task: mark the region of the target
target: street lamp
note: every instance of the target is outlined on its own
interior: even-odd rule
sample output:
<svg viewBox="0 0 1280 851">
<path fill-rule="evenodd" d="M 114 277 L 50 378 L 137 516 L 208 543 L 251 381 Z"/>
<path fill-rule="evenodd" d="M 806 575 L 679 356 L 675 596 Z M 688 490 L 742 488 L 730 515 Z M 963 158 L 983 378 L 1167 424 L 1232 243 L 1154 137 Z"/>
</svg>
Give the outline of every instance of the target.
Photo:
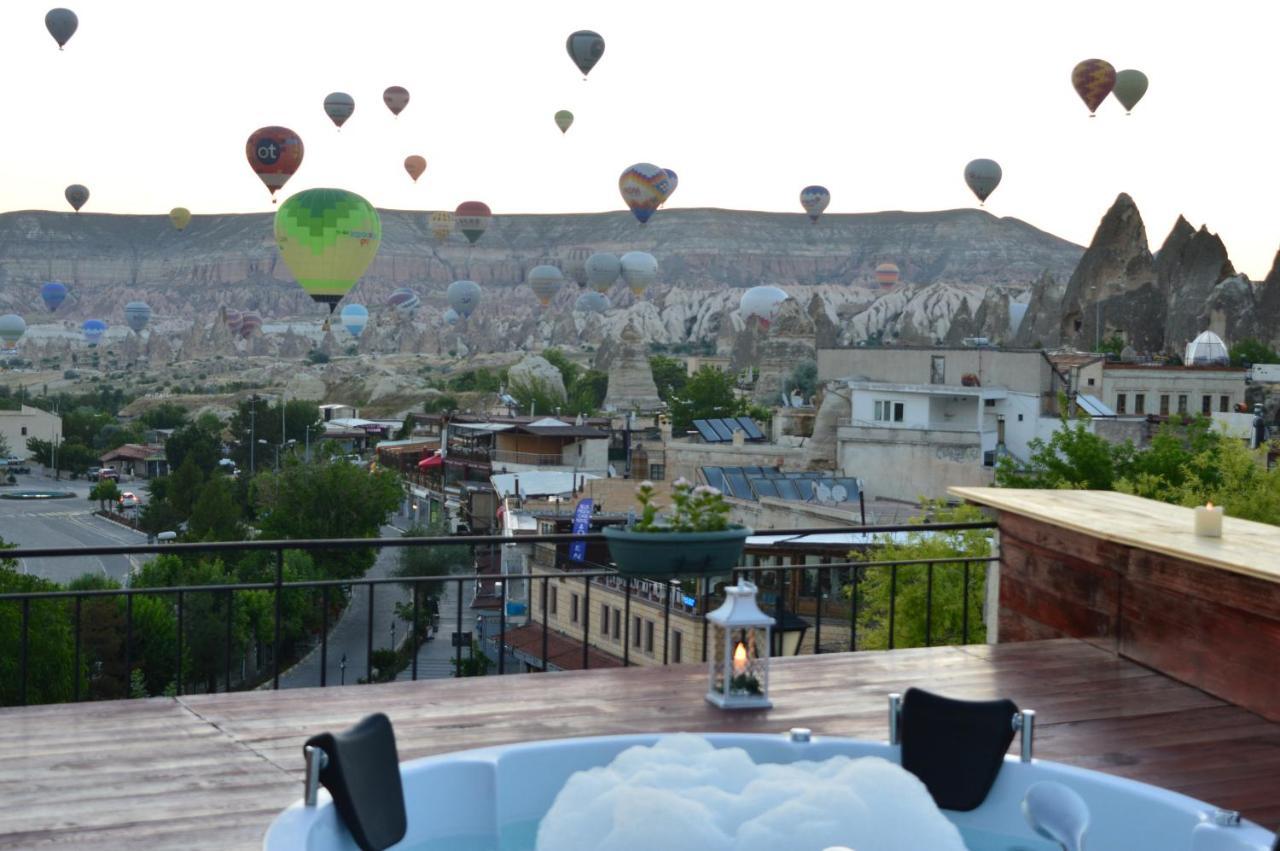
<svg viewBox="0 0 1280 851">
<path fill-rule="evenodd" d="M 396 625 L 394 617 L 393 617 L 390 624 L 391 644 L 390 649 L 394 652 L 396 649 Z"/>
<path fill-rule="evenodd" d="M 340 660 L 340 685 L 345 685 L 345 670 L 347 666 L 347 654 L 344 652 Z"/>
</svg>

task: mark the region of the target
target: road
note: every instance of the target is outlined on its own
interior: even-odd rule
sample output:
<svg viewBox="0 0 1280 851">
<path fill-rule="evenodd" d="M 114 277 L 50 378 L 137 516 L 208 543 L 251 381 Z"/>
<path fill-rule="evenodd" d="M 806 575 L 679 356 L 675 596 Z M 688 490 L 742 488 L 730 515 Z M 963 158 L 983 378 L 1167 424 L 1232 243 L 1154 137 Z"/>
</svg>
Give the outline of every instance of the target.
<svg viewBox="0 0 1280 851">
<path fill-rule="evenodd" d="M 451 643 L 451 635 L 457 628 L 457 617 L 458 583 L 448 583 L 439 603 L 441 628 L 439 633 L 433 633 L 433 638 L 419 646 L 417 679 L 448 678 L 454 675 L 453 661 L 456 652 Z M 476 614 L 464 601 L 462 631 L 475 634 Z M 397 680 L 408 680 L 413 678 L 412 664 L 399 673 Z M 469 648 L 462 649 L 464 659 L 470 652 Z"/>
<path fill-rule="evenodd" d="M 0 535 L 5 542 L 24 547 L 74 547 L 79 546 L 146 545 L 146 535 L 92 514 L 98 506 L 87 499 L 90 484 L 80 480 L 60 482 L 39 474 L 18 476 L 18 485 L 0 491 L 27 489 L 49 489 L 75 492 L 75 498 L 44 500 L 22 500 L 0 499 Z M 123 584 L 132 569 L 145 560 L 146 556 L 81 557 L 20 559 L 18 571 L 65 584 L 87 573 L 109 576 Z M 136 493 L 140 483 L 132 482 L 121 489 L 132 487 Z"/>
</svg>

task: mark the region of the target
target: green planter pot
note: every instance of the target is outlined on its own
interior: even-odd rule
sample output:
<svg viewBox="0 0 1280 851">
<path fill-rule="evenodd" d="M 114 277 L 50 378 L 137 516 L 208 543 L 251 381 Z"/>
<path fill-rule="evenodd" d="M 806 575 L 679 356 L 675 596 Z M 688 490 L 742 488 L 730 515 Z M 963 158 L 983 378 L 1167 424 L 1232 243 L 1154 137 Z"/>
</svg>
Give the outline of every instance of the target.
<svg viewBox="0 0 1280 851">
<path fill-rule="evenodd" d="M 740 527 L 714 532 L 663 532 L 651 533 L 637 532 L 618 526 L 606 526 L 602 531 L 607 541 L 611 556 L 621 574 L 634 577 L 691 576 L 726 574 L 739 565 L 746 540 L 753 532 L 750 528 Z"/>
</svg>

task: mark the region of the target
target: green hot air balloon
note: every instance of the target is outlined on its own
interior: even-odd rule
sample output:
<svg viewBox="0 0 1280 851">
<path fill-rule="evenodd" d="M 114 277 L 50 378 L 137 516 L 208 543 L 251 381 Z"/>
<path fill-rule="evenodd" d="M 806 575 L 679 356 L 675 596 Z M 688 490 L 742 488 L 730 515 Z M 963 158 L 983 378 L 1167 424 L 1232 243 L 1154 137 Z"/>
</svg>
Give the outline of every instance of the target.
<svg viewBox="0 0 1280 851">
<path fill-rule="evenodd" d="M 555 113 L 554 118 L 555 123 L 562 133 L 566 133 L 574 121 L 574 116 L 572 112 L 568 110 L 560 110 Z"/>
<path fill-rule="evenodd" d="M 1117 72 L 1115 83 L 1112 93 L 1121 103 L 1129 114 L 1146 93 L 1149 81 L 1147 77 L 1143 72 L 1133 69 L 1127 69 Z"/>
<path fill-rule="evenodd" d="M 381 225 L 377 211 L 361 196 L 342 189 L 318 188 L 299 192 L 282 204 L 276 214 L 274 228 L 276 241 L 286 264 L 304 290 L 314 301 L 328 305 L 331 314 L 339 302 L 356 284 L 376 255 L 381 239 Z"/>
</svg>

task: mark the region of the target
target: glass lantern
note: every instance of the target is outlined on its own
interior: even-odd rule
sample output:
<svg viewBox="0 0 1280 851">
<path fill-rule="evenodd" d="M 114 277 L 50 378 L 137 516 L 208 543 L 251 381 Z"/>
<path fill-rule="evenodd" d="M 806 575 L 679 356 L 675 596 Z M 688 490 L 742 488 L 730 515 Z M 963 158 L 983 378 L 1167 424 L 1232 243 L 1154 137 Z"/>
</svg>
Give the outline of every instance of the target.
<svg viewBox="0 0 1280 851">
<path fill-rule="evenodd" d="M 706 617 L 709 624 L 708 646 L 709 684 L 706 700 L 722 709 L 759 709 L 773 706 L 768 698 L 771 631 L 775 621 L 759 609 L 756 600 L 757 587 L 750 582 L 742 581 L 738 585 L 725 587 L 725 602 Z"/>
</svg>

